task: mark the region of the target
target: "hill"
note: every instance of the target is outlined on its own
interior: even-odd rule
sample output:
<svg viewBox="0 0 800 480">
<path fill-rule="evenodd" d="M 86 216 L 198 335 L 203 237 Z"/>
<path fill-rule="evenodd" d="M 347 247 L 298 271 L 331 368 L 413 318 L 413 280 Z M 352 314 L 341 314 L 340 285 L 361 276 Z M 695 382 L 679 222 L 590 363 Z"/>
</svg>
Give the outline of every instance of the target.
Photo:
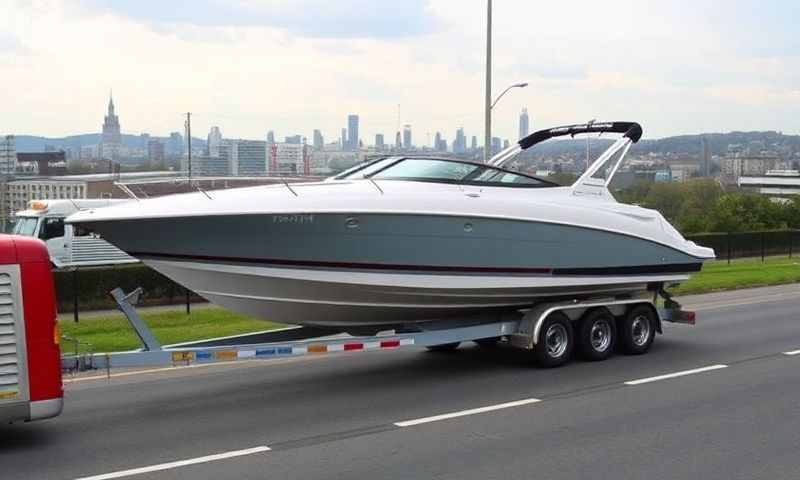
<svg viewBox="0 0 800 480">
<path fill-rule="evenodd" d="M 15 136 L 16 148 L 18 152 L 39 152 L 44 151 L 47 146 L 57 149 L 66 149 L 68 148 L 79 149 L 83 146 L 96 145 L 101 142 L 101 134 L 95 133 L 93 134 L 82 134 L 63 137 L 47 137 L 28 135 L 19 135 Z M 145 137 L 137 135 L 122 134 L 122 141 L 123 145 L 129 148 L 145 149 L 147 146 Z M 193 146 L 204 147 L 207 140 L 192 137 Z M 151 139 L 156 139 L 166 142 L 170 139 L 167 137 L 148 137 Z"/>
</svg>

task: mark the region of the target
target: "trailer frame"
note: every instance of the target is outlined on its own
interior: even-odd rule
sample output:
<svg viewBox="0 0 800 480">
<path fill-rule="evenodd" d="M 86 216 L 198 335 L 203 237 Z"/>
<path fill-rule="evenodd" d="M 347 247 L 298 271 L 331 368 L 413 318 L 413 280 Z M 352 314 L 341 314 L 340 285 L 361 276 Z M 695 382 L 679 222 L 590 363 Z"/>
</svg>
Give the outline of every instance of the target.
<svg viewBox="0 0 800 480">
<path fill-rule="evenodd" d="M 79 370 L 86 366 L 98 369 L 125 368 L 173 365 L 178 366 L 317 355 L 326 353 L 389 350 L 410 346 L 431 348 L 456 346 L 460 343 L 470 341 L 493 340 L 524 350 L 534 350 L 540 342 L 541 330 L 544 321 L 554 312 L 562 312 L 575 323 L 588 311 L 599 308 L 606 309 L 618 318 L 630 308 L 644 304 L 653 310 L 656 320 L 655 331 L 662 334 L 661 321 L 694 324 L 694 313 L 685 311 L 661 288 L 635 296 L 564 300 L 541 303 L 525 310 L 492 312 L 458 318 L 451 318 L 411 325 L 365 336 L 353 335 L 311 327 L 294 327 L 266 332 L 161 346 L 134 306 L 142 292 L 139 288 L 127 295 L 118 288 L 109 293 L 142 342 L 142 348 L 133 351 L 82 355 L 70 355 L 62 357 L 62 369 L 72 371 Z M 658 296 L 664 297 L 664 306 L 658 307 Z"/>
</svg>

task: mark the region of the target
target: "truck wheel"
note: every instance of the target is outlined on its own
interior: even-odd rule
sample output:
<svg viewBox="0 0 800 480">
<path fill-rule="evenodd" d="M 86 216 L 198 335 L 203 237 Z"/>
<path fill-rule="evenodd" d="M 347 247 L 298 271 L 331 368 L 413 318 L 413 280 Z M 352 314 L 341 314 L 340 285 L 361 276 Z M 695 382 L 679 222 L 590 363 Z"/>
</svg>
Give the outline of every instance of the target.
<svg viewBox="0 0 800 480">
<path fill-rule="evenodd" d="M 619 337 L 620 343 L 624 352 L 631 355 L 637 355 L 646 353 L 650 348 L 654 340 L 656 320 L 654 317 L 653 309 L 647 306 L 641 305 L 631 309 L 621 320 L 619 326 Z"/>
<path fill-rule="evenodd" d="M 603 308 L 599 308 L 588 311 L 583 317 L 580 322 L 576 338 L 578 350 L 583 358 L 590 361 L 598 361 L 607 359 L 613 352 L 616 334 L 615 319 L 607 309 Z"/>
<path fill-rule="evenodd" d="M 452 343 L 443 344 L 439 345 L 435 345 L 426 347 L 427 350 L 433 352 L 451 352 L 455 350 L 460 346 L 460 342 L 454 342 Z"/>
<path fill-rule="evenodd" d="M 539 366 L 546 368 L 550 368 L 559 366 L 567 362 L 571 356 L 574 344 L 574 338 L 572 325 L 568 317 L 564 314 L 560 312 L 552 312 L 542 323 L 536 345 L 534 349 L 534 355 Z"/>
</svg>

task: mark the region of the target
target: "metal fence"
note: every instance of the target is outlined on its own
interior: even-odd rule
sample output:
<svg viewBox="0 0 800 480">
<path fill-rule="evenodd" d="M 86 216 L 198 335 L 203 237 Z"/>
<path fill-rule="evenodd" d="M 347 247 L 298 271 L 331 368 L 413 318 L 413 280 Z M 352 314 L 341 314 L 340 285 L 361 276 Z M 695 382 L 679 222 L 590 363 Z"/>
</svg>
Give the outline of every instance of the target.
<svg viewBox="0 0 800 480">
<path fill-rule="evenodd" d="M 772 230 L 768 231 L 729 233 L 716 233 L 687 235 L 686 238 L 702 246 L 714 248 L 718 259 L 726 259 L 729 263 L 731 259 L 749 257 L 761 257 L 762 261 L 768 256 L 778 256 L 783 255 L 791 257 L 795 254 L 800 238 L 800 230 Z"/>
<path fill-rule="evenodd" d="M 78 321 L 80 311 L 116 309 L 116 305 L 108 293 L 115 288 L 120 287 L 127 291 L 132 291 L 138 287 L 142 287 L 145 293 L 142 304 L 147 305 L 185 305 L 188 313 L 190 303 L 203 302 L 202 298 L 148 267 L 143 265 L 125 265 L 108 268 L 90 268 L 55 272 L 54 276 L 56 289 L 58 312 L 63 313 L 72 313 L 75 321 Z"/>
</svg>

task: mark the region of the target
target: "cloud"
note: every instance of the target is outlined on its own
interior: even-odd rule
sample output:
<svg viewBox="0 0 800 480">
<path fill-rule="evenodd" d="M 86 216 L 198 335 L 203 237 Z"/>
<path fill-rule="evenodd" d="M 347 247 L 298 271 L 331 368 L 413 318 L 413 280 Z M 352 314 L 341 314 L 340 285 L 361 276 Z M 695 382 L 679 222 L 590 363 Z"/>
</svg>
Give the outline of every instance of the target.
<svg viewBox="0 0 800 480">
<path fill-rule="evenodd" d="M 387 39 L 410 37 L 440 31 L 442 24 L 439 19 L 428 7 L 427 0 L 412 0 L 389 2 L 377 2 L 373 0 L 342 0 L 335 2 L 327 0 L 264 0 L 260 1 L 228 0 L 194 0 L 189 3 L 155 0 L 85 0 L 84 4 L 94 10 L 126 17 L 155 26 L 160 26 L 174 24 L 184 24 L 202 27 L 228 27 L 235 26 L 280 28 L 299 36 L 315 38 L 364 38 Z"/>
<path fill-rule="evenodd" d="M 7 32 L 0 31 L 0 53 L 17 53 L 23 50 L 23 46 L 18 37 Z"/>
</svg>

